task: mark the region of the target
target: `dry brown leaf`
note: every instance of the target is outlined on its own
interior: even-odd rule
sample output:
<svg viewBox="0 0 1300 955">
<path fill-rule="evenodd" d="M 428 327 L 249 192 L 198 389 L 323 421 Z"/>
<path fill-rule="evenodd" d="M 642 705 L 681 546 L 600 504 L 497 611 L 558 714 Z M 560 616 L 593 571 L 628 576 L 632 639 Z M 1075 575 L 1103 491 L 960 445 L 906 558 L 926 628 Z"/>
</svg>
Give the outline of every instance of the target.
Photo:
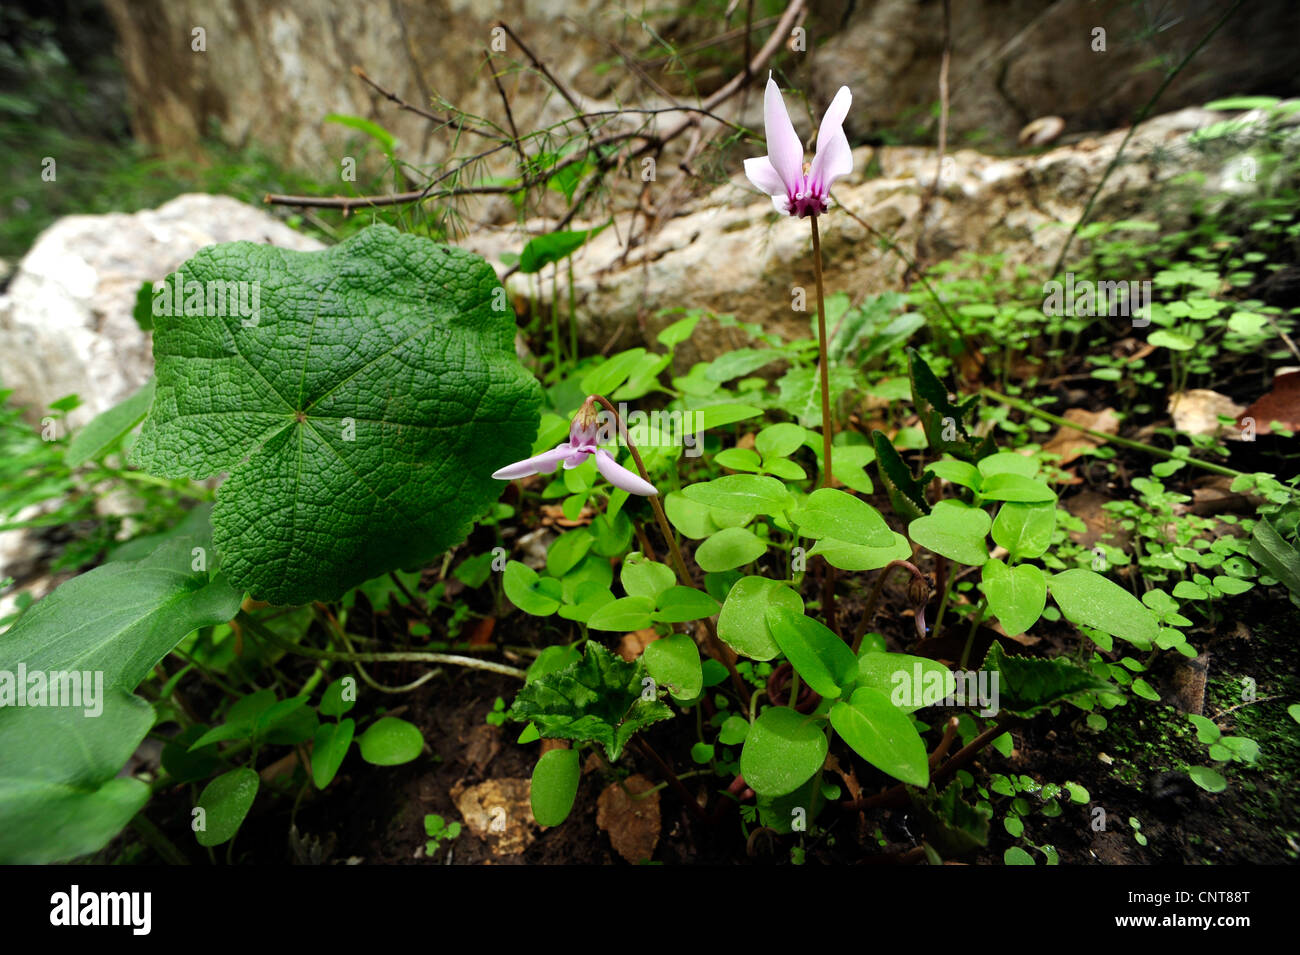
<svg viewBox="0 0 1300 955">
<path fill-rule="evenodd" d="M 1061 456 L 1057 466 L 1063 467 L 1071 463 L 1086 451 L 1099 447 L 1105 443 L 1101 439 L 1072 428 L 1061 427 L 1043 448 L 1044 452 Z M 1062 417 L 1083 427 L 1107 434 L 1117 434 L 1120 421 L 1114 409 L 1105 408 L 1097 412 L 1092 412 L 1079 408 L 1070 408 Z"/>
<path fill-rule="evenodd" d="M 502 730 L 498 727 L 483 722 L 473 727 L 462 739 L 465 745 L 464 758 L 466 763 L 481 773 L 500 751 Z"/>
<path fill-rule="evenodd" d="M 1244 409 L 1227 396 L 1209 389 L 1192 389 L 1187 391 L 1175 393 L 1169 397 L 1168 410 L 1173 419 L 1174 427 L 1180 432 L 1190 435 L 1216 435 L 1224 430 L 1218 419 L 1220 415 L 1235 419 Z"/>
<path fill-rule="evenodd" d="M 659 793 L 650 780 L 637 773 L 620 783 L 610 784 L 600 795 L 597 802 L 597 826 L 608 834 L 613 848 L 624 860 L 635 865 L 652 858 L 661 830 L 660 804 Z M 650 793 L 641 798 L 631 798 L 644 793 Z"/>
<path fill-rule="evenodd" d="M 646 646 L 660 637 L 652 627 L 624 634 L 620 640 L 618 648 L 618 653 L 624 661 L 631 662 L 635 660 L 643 653 Z"/>
<path fill-rule="evenodd" d="M 530 801 L 531 783 L 529 779 L 506 778 L 486 781 L 468 788 L 460 781 L 451 789 L 451 795 L 468 829 L 487 844 L 495 855 L 516 855 L 522 853 L 536 839 L 537 827 L 532 815 Z"/>
<path fill-rule="evenodd" d="M 1271 422 L 1277 421 L 1289 430 L 1300 430 L 1300 372 L 1292 371 L 1285 374 L 1279 374 L 1274 378 L 1272 390 L 1259 398 L 1248 407 L 1241 416 L 1254 419 L 1256 435 L 1265 435 L 1271 433 Z"/>
</svg>

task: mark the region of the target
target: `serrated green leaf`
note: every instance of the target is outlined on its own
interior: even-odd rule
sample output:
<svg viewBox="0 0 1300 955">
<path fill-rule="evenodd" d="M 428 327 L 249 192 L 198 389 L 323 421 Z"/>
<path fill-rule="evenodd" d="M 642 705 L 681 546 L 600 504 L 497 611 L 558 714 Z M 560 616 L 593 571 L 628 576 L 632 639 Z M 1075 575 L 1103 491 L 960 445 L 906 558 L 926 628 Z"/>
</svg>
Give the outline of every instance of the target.
<svg viewBox="0 0 1300 955">
<path fill-rule="evenodd" d="M 550 673 L 527 684 L 518 694 L 509 713 L 511 720 L 536 723 L 541 737 L 600 742 L 611 762 L 617 760 L 627 742 L 637 730 L 672 716 L 672 710 L 655 697 L 644 699 L 642 681 L 646 676 L 643 659 L 628 664 L 594 641 L 587 642 L 583 660 L 566 669 Z"/>
<path fill-rule="evenodd" d="M 1114 692 L 1113 686 L 1063 658 L 1045 659 L 1006 655 L 995 641 L 984 662 L 984 667 L 998 674 L 999 703 L 1001 710 L 1018 715 L 1027 715 L 1084 691 L 1104 690 Z"/>
<path fill-rule="evenodd" d="M 930 507 L 925 497 L 924 484 L 930 480 L 932 472 L 924 471 L 919 482 L 912 473 L 887 437 L 881 431 L 873 431 L 872 436 L 878 473 L 885 487 L 895 513 L 906 519 L 915 519 L 930 513 Z"/>
</svg>

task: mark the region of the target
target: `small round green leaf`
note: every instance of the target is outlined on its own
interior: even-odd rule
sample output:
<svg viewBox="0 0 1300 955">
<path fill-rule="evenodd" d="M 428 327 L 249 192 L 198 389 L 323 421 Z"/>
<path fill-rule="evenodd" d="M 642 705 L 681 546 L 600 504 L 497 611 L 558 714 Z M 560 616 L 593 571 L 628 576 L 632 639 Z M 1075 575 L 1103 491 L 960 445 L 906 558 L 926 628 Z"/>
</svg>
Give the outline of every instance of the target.
<svg viewBox="0 0 1300 955">
<path fill-rule="evenodd" d="M 417 727 L 407 721 L 392 717 L 383 717 L 369 727 L 359 740 L 362 759 L 374 765 L 400 765 L 411 761 L 420 755 L 423 748 L 423 739 Z"/>
<path fill-rule="evenodd" d="M 712 535 L 697 548 L 695 558 L 700 567 L 709 572 L 717 572 L 729 570 L 751 563 L 766 552 L 767 545 L 751 531 L 742 527 L 725 528 Z"/>
<path fill-rule="evenodd" d="M 678 699 L 689 700 L 699 696 L 703 688 L 703 675 L 700 655 L 694 640 L 686 634 L 674 634 L 649 643 L 645 648 L 644 657 L 647 671 L 657 684 L 668 688 L 672 696 Z"/>
<path fill-rule="evenodd" d="M 215 778 L 203 789 L 196 806 L 202 809 L 203 828 L 196 831 L 196 838 L 199 844 L 205 846 L 214 846 L 225 843 L 235 835 L 252 805 L 259 789 L 259 777 L 255 771 L 246 767 L 240 767 Z"/>
<path fill-rule="evenodd" d="M 758 576 L 746 576 L 737 581 L 730 590 L 722 607 L 717 624 L 718 637 L 739 653 L 756 660 L 765 661 L 775 658 L 781 651 L 767 624 L 766 613 L 769 606 L 782 606 L 796 613 L 803 613 L 804 602 L 797 592 L 782 583 Z"/>
</svg>

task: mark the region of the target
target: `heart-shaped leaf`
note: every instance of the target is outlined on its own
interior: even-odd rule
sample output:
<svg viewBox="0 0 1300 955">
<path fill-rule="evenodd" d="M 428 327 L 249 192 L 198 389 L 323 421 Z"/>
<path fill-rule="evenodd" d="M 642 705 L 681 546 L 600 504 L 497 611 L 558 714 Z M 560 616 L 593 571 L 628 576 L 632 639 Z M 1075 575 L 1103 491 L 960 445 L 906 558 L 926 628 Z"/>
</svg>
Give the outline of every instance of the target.
<svg viewBox="0 0 1300 955">
<path fill-rule="evenodd" d="M 804 607 L 803 600 L 795 590 L 777 581 L 758 576 L 746 576 L 736 582 L 728 593 L 719 616 L 717 627 L 718 637 L 739 653 L 756 660 L 765 661 L 775 658 L 781 651 L 768 625 L 766 615 L 769 606 L 782 606 L 797 614 L 802 614 Z"/>
<path fill-rule="evenodd" d="M 1021 635 L 1038 621 L 1045 606 L 1047 588 L 1045 576 L 1039 568 L 1033 565 L 1008 566 L 998 559 L 991 559 L 983 565 L 981 587 L 988 601 L 989 610 L 998 618 L 1009 636 Z"/>
<path fill-rule="evenodd" d="M 826 735 L 816 721 L 784 706 L 772 706 L 764 710 L 754 722 L 746 736 L 740 759 L 740 769 L 748 786 L 761 796 L 771 798 L 791 793 L 813 776 L 825 761 L 829 745 Z"/>
<path fill-rule="evenodd" d="M 975 566 L 983 564 L 988 558 L 986 539 L 991 522 L 986 512 L 957 500 L 943 500 L 935 504 L 930 514 L 912 521 L 908 529 L 908 535 L 917 544 L 960 563 Z"/>
<path fill-rule="evenodd" d="M 355 585 L 395 568 L 419 565 L 462 539 L 473 521 L 501 493 L 492 471 L 527 455 L 537 426 L 540 388 L 515 357 L 515 319 L 492 266 L 473 253 L 377 224 L 322 252 L 294 252 L 247 241 L 202 249 L 167 282 L 186 291 L 184 299 L 155 318 L 153 346 L 157 375 L 156 399 L 130 456 L 134 463 L 160 476 L 202 478 L 229 471 L 212 514 L 214 542 L 233 585 L 273 604 L 296 604 L 336 598 Z M 190 289 L 207 290 L 206 306 L 225 314 L 205 314 L 190 301 Z"/>
</svg>

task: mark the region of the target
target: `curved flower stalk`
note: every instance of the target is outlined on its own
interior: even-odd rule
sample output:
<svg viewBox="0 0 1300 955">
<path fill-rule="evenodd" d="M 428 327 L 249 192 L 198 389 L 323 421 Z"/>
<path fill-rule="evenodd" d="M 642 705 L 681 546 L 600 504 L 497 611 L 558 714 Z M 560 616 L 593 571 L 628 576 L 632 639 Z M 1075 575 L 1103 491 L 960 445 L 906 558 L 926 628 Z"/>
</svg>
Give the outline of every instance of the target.
<svg viewBox="0 0 1300 955">
<path fill-rule="evenodd" d="M 817 150 L 810 165 L 805 165 L 803 145 L 794 129 L 779 89 L 770 73 L 764 99 L 764 116 L 768 155 L 745 160 L 744 166 L 747 177 L 758 188 L 771 197 L 778 212 L 802 218 L 826 213 L 830 204 L 829 189 L 836 180 L 850 173 L 853 167 L 852 153 L 842 127 L 852 101 L 851 91 L 845 85 L 839 89 L 823 117 L 817 139 Z"/>
<path fill-rule="evenodd" d="M 501 480 L 511 480 L 536 474 L 552 472 L 562 461 L 566 470 L 577 467 L 594 454 L 598 470 L 610 484 L 634 494 L 645 496 L 657 495 L 657 489 L 647 481 L 618 464 L 609 452 L 598 447 L 600 429 L 595 397 L 589 397 L 572 420 L 568 441 L 560 444 L 550 451 L 510 464 L 495 471 L 491 477 Z"/>
</svg>

